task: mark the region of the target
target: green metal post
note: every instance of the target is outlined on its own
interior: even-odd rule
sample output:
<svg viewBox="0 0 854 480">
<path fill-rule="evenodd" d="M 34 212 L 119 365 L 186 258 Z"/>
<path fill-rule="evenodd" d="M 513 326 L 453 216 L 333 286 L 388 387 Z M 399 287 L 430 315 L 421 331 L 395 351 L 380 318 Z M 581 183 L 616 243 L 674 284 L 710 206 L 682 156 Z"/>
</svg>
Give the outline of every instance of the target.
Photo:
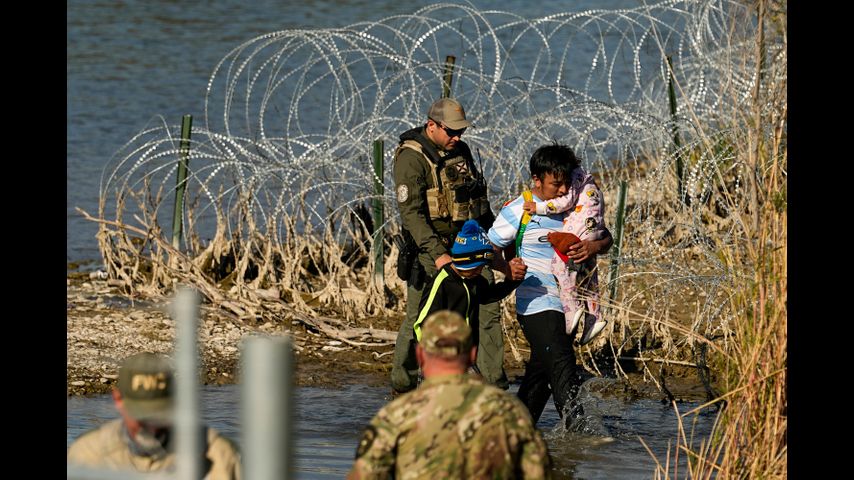
<svg viewBox="0 0 854 480">
<path fill-rule="evenodd" d="M 668 64 L 668 87 L 670 111 L 672 122 L 673 142 L 677 149 L 676 170 L 678 185 L 678 193 L 680 202 L 687 203 L 685 196 L 683 183 L 684 165 L 681 151 L 678 150 L 681 148 L 681 140 L 678 132 L 677 117 L 677 105 L 673 77 L 672 58 L 671 54 L 666 56 Z"/>
<path fill-rule="evenodd" d="M 183 116 L 182 121 L 181 138 L 179 154 L 179 162 L 176 187 L 176 193 L 173 217 L 173 228 L 172 247 L 179 249 L 182 232 L 183 210 L 184 195 L 186 186 L 186 180 L 188 168 L 188 161 L 190 149 L 190 141 L 192 122 L 192 115 L 187 114 Z"/>
<path fill-rule="evenodd" d="M 443 71 L 443 89 L 442 98 L 449 98 L 450 96 L 453 77 L 453 73 L 455 61 L 455 56 L 448 55 L 446 59 L 445 65 Z"/>
<path fill-rule="evenodd" d="M 374 257 L 375 268 L 374 271 L 375 282 L 381 287 L 385 285 L 384 278 L 384 251 L 383 247 L 384 243 L 384 205 L 383 201 L 384 193 L 384 164 L 383 160 L 384 142 L 378 139 L 373 142 L 374 187 L 373 210 L 373 218 L 374 230 L 373 235 Z"/>
<path fill-rule="evenodd" d="M 625 204 L 627 189 L 627 182 L 623 180 L 620 182 L 618 202 L 616 216 L 615 232 L 614 243 L 611 255 L 608 284 L 610 284 L 610 291 L 609 302 L 613 304 L 615 302 L 617 290 L 617 278 L 624 222 Z"/>
</svg>

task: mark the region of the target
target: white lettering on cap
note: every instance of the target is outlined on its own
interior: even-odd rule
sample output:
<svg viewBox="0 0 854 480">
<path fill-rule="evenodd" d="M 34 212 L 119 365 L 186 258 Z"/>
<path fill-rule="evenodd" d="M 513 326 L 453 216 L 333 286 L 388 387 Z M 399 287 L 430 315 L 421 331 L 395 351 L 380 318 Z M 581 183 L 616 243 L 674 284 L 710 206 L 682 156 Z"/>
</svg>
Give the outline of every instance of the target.
<svg viewBox="0 0 854 480">
<path fill-rule="evenodd" d="M 161 372 L 162 373 L 148 374 L 134 374 L 131 380 L 131 391 L 143 390 L 145 391 L 158 390 L 165 390 L 167 385 L 166 382 L 166 374 Z"/>
</svg>

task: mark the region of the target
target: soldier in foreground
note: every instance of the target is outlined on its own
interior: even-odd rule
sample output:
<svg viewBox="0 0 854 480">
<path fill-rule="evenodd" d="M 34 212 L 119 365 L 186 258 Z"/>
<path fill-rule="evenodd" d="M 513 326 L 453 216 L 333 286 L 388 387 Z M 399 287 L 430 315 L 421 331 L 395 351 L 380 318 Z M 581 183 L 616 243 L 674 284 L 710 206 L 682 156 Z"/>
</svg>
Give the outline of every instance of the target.
<svg viewBox="0 0 854 480">
<path fill-rule="evenodd" d="M 146 352 L 134 355 L 124 360 L 120 369 L 117 389 L 113 390 L 114 404 L 122 418 L 85 433 L 74 441 L 67 452 L 67 463 L 104 470 L 125 470 L 135 472 L 172 472 L 175 467 L 175 455 L 172 448 L 173 382 L 173 371 L 166 357 Z M 239 453 L 233 443 L 211 428 L 206 428 L 203 443 L 204 456 L 203 465 L 204 478 L 211 480 L 238 480 L 242 477 Z"/>
<path fill-rule="evenodd" d="M 510 479 L 534 479 L 551 478 L 551 464 L 544 441 L 523 404 L 513 396 L 464 372 L 475 362 L 477 347 L 472 345 L 471 329 L 458 313 L 445 310 L 429 315 L 422 328 L 422 338 L 416 347 L 416 357 L 426 380 L 415 390 L 397 398 L 380 410 L 363 433 L 348 479 L 423 478 Z"/>
</svg>

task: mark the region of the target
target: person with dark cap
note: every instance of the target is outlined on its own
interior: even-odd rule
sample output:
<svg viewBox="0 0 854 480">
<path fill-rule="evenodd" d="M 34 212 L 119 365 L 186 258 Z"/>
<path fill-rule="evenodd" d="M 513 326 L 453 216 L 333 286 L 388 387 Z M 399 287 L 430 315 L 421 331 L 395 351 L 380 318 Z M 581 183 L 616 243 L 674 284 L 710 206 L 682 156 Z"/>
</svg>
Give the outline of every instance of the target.
<svg viewBox="0 0 854 480">
<path fill-rule="evenodd" d="M 426 478 L 437 479 L 538 479 L 551 478 L 552 468 L 546 445 L 523 404 L 514 396 L 465 373 L 475 360 L 477 349 L 471 341 L 472 329 L 458 313 L 445 310 L 431 314 L 423 323 L 421 340 L 416 347 L 416 357 L 426 380 L 415 390 L 399 397 L 382 408 L 373 418 L 361 437 L 348 479 Z"/>
<path fill-rule="evenodd" d="M 417 386 L 418 368 L 414 354 L 415 337 L 413 327 L 418 315 L 422 296 L 426 290 L 426 282 L 452 260 L 449 252 L 456 235 L 466 220 L 476 219 L 483 228 L 489 228 L 495 218 L 487 198 L 487 191 L 482 173 L 477 170 L 470 148 L 460 138 L 471 124 L 458 100 L 442 97 L 428 108 L 426 124 L 401 133 L 399 147 L 395 150 L 393 171 L 397 201 L 402 223 L 402 242 L 408 255 L 400 255 L 398 272 L 407 282 L 407 297 L 406 316 L 398 333 L 392 365 L 391 380 L 394 393 L 409 391 Z M 485 380 L 506 389 L 509 385 L 503 368 L 504 354 L 504 340 L 500 322 L 498 303 L 480 304 L 479 349 L 477 365 Z M 509 276 L 509 266 L 501 258 L 494 266 Z M 490 284 L 494 282 L 494 274 L 488 266 L 481 274 Z"/>
<path fill-rule="evenodd" d="M 511 277 L 503 282 L 489 283 L 481 274 L 483 270 L 494 258 L 495 252 L 484 231 L 475 220 L 467 220 L 456 238 L 451 249 L 451 263 L 444 265 L 434 277 L 429 280 L 422 296 L 414 329 L 416 340 L 421 341 L 421 324 L 428 315 L 441 310 L 449 310 L 459 313 L 473 329 L 472 336 L 474 344 L 479 346 L 479 305 L 500 301 L 508 295 L 524 280 L 527 267 L 519 257 L 510 261 Z"/>
<path fill-rule="evenodd" d="M 146 352 L 133 355 L 124 360 L 120 368 L 117 387 L 113 389 L 113 400 L 121 418 L 84 433 L 72 443 L 67 453 L 67 463 L 99 469 L 143 472 L 174 471 L 175 455 L 172 450 L 173 398 L 173 369 L 167 358 L 161 355 Z M 242 476 L 240 456 L 235 445 L 212 428 L 206 428 L 204 443 L 205 458 L 203 464 L 206 479 L 239 480 Z"/>
</svg>

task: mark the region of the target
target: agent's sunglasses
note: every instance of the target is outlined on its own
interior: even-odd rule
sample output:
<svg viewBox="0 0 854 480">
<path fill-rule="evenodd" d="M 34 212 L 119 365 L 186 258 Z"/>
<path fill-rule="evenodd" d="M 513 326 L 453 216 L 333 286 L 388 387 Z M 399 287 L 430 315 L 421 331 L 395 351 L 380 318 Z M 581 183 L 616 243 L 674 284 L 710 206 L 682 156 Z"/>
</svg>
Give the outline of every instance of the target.
<svg viewBox="0 0 854 480">
<path fill-rule="evenodd" d="M 467 127 L 458 130 L 452 129 L 434 120 L 433 120 L 436 125 L 440 128 L 445 131 L 445 132 L 450 138 L 457 137 L 461 137 L 465 132 Z"/>
</svg>

